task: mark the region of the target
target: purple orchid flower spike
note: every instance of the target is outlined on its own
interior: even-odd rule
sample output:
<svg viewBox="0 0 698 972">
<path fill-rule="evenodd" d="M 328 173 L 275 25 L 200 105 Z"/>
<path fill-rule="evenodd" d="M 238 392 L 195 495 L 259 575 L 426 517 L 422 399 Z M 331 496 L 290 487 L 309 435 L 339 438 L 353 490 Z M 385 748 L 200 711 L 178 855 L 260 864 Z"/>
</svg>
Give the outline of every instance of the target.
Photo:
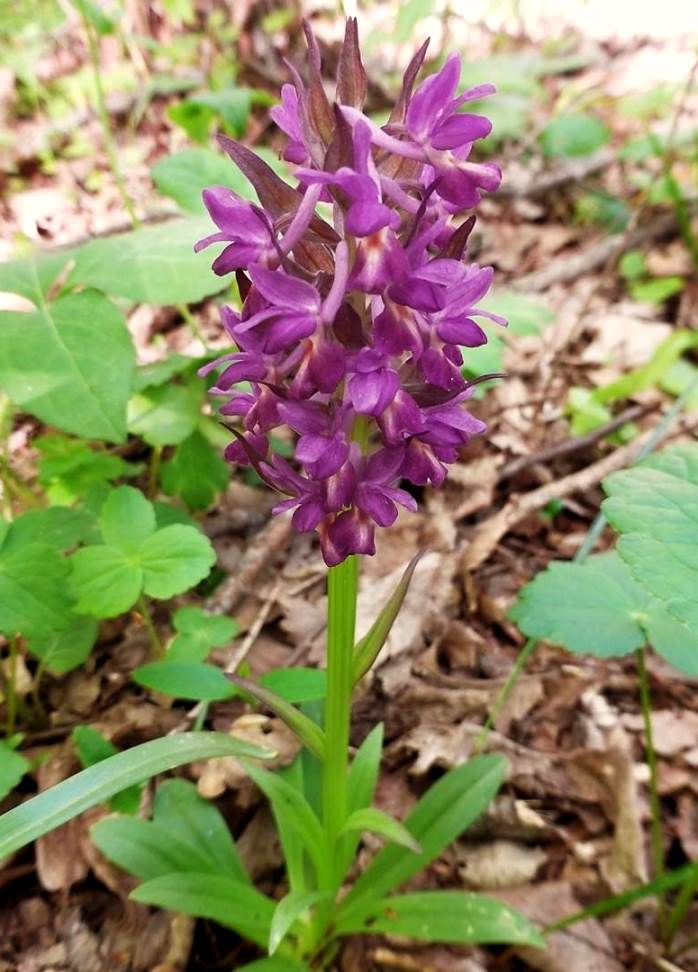
<svg viewBox="0 0 698 972">
<path fill-rule="evenodd" d="M 384 128 L 363 113 L 367 87 L 355 21 L 350 21 L 339 59 L 336 104 L 332 105 L 323 82 L 320 49 L 308 29 L 309 79 L 306 84 L 294 66 L 271 117 L 287 140 L 282 156 L 296 167 L 297 189 L 287 184 L 245 146 L 223 137 L 220 143 L 256 188 L 261 205 L 247 202 L 221 186 L 204 191 L 204 201 L 218 231 L 198 243 L 197 250 L 216 242 L 226 244 L 213 266 L 218 274 L 235 271 L 244 303 L 240 311 L 222 308 L 223 325 L 236 348 L 201 370 L 218 372 L 213 393 L 224 399 L 219 413 L 234 425 L 235 438 L 225 452 L 230 461 L 252 464 L 261 477 L 283 496 L 274 512 L 291 511 L 295 530 L 316 532 L 327 565 L 337 565 L 350 555 L 374 553 L 376 529 L 390 527 L 401 508 L 414 511 L 418 503 L 408 488 L 440 484 L 463 447 L 486 426 L 466 409 L 472 386 L 462 376 L 463 352 L 488 340 L 480 321 L 505 322 L 479 305 L 491 285 L 493 270 L 467 261 L 466 245 L 475 218 L 466 212 L 500 184 L 501 174 L 496 164 L 472 160 L 475 145 L 491 131 L 487 117 L 463 109 L 495 91 L 489 83 L 459 93 L 460 59 L 452 54 L 438 72 L 414 87 L 427 50 L 423 44 L 408 67 L 400 96 Z M 275 431 L 286 427 L 295 440 L 292 460 L 274 453 Z M 333 226 L 318 210 L 320 204 L 331 203 Z"/>
</svg>

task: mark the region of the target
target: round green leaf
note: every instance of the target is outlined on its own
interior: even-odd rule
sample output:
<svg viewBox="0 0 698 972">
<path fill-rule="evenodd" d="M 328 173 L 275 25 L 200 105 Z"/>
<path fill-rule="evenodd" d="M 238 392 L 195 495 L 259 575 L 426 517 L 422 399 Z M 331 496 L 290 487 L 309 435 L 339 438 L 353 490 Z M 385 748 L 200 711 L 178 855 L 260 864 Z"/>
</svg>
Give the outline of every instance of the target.
<svg viewBox="0 0 698 972">
<path fill-rule="evenodd" d="M 70 579 L 71 588 L 77 600 L 75 611 L 101 618 L 114 617 L 130 609 L 140 596 L 143 584 L 143 571 L 136 560 L 129 560 L 122 551 L 107 545 L 84 547 L 71 557 L 72 573 Z"/>
<path fill-rule="evenodd" d="M 156 520 L 152 505 L 145 497 L 141 491 L 130 486 L 121 486 L 110 492 L 100 512 L 100 525 L 105 543 L 123 552 L 126 556 L 137 554 L 149 536 L 156 530 Z"/>
<path fill-rule="evenodd" d="M 172 525 L 159 530 L 147 539 L 141 548 L 140 563 L 143 569 L 143 584 L 145 592 L 150 596 L 165 599 L 181 593 L 203 580 L 208 574 L 215 561 L 215 553 L 209 539 L 192 527 L 177 525 Z"/>
<path fill-rule="evenodd" d="M 541 145 L 546 156 L 578 157 L 591 155 L 598 150 L 608 141 L 609 135 L 608 130 L 601 120 L 594 116 L 579 114 L 569 114 L 553 120 L 543 130 L 540 136 Z"/>
</svg>

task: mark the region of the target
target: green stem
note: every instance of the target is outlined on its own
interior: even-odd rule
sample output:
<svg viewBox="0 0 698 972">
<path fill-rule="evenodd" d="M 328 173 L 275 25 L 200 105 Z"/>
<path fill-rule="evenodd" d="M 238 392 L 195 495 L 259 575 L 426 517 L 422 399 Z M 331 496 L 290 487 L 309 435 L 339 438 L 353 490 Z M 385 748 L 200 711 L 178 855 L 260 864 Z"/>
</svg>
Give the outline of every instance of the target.
<svg viewBox="0 0 698 972">
<path fill-rule="evenodd" d="M 351 556 L 338 566 L 330 568 L 328 574 L 327 690 L 325 714 L 326 755 L 323 771 L 323 818 L 329 852 L 333 855 L 338 835 L 346 819 L 347 809 L 347 783 L 351 705 L 353 685 L 353 657 L 358 580 L 358 557 Z"/>
<path fill-rule="evenodd" d="M 636 651 L 636 656 L 640 693 L 640 697 L 645 739 L 645 745 L 650 776 L 649 783 L 651 818 L 651 843 L 655 877 L 661 878 L 664 873 L 664 845 L 661 812 L 661 803 L 659 794 L 657 758 L 653 740 L 653 733 L 651 719 L 652 712 L 650 692 L 650 685 L 646 662 L 646 648 L 642 647 Z M 663 898 L 658 898 L 661 912 Z"/>
<path fill-rule="evenodd" d="M 138 610 L 142 617 L 154 655 L 157 659 L 161 659 L 164 655 L 164 650 L 153 621 L 148 602 L 145 596 L 141 595 L 138 600 L 137 605 Z"/>
<path fill-rule="evenodd" d="M 679 894 L 666 920 L 663 938 L 667 949 L 670 949 L 675 935 L 682 923 L 685 916 L 686 912 L 692 903 L 698 891 L 698 867 L 689 879 L 682 886 Z"/>
<path fill-rule="evenodd" d="M 204 336 L 202 331 L 196 318 L 185 303 L 177 304 L 177 309 L 181 316 L 188 325 L 196 338 L 198 339 L 207 354 L 210 350 L 210 347 Z"/>
<path fill-rule="evenodd" d="M 152 500 L 157 494 L 157 488 L 162 456 L 163 446 L 155 446 L 152 448 L 148 470 L 147 495 Z"/>
<path fill-rule="evenodd" d="M 85 32 L 87 39 L 90 59 L 93 71 L 97 108 L 101 125 L 104 144 L 112 173 L 124 207 L 130 218 L 134 228 L 140 227 L 141 223 L 136 213 L 135 205 L 129 194 L 119 165 L 117 149 L 112 134 L 109 113 L 107 108 L 101 73 L 100 55 L 97 37 L 94 28 L 80 7 Z"/>
<path fill-rule="evenodd" d="M 473 755 L 479 755 L 486 745 L 490 734 L 499 715 L 506 704 L 522 672 L 539 643 L 536 638 L 529 638 L 520 653 L 505 683 L 499 691 L 489 712 L 486 720 L 475 742 L 473 749 Z"/>
<path fill-rule="evenodd" d="M 9 739 L 14 733 L 16 724 L 17 706 L 16 680 L 17 676 L 18 637 L 9 638 L 9 663 L 7 676 L 5 680 L 6 704 L 6 735 Z"/>
</svg>

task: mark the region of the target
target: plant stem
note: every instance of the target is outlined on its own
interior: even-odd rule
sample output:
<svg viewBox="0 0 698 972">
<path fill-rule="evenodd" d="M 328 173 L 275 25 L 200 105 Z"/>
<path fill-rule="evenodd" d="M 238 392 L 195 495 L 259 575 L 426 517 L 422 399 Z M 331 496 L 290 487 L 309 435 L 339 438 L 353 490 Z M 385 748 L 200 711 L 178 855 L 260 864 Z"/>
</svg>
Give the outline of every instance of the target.
<svg viewBox="0 0 698 972">
<path fill-rule="evenodd" d="M 351 556 L 338 566 L 330 568 L 328 574 L 327 690 L 325 715 L 326 757 L 323 769 L 323 817 L 329 852 L 333 854 L 338 835 L 346 819 L 347 807 L 347 783 L 349 738 L 353 681 L 353 658 L 358 580 L 358 557 Z"/>
<path fill-rule="evenodd" d="M 698 869 L 696 869 L 690 878 L 683 885 L 665 923 L 663 938 L 667 950 L 671 947 L 674 937 L 681 924 L 688 909 L 692 903 L 698 890 Z"/>
<path fill-rule="evenodd" d="M 141 595 L 138 600 L 137 605 L 138 610 L 142 617 L 154 655 L 157 659 L 161 659 L 164 655 L 163 647 L 154 624 L 147 600 L 145 596 Z"/>
<path fill-rule="evenodd" d="M 7 677 L 5 681 L 6 689 L 6 735 L 9 739 L 14 733 L 16 723 L 17 707 L 16 679 L 17 675 L 18 637 L 9 638 L 9 664 Z"/>
<path fill-rule="evenodd" d="M 484 748 L 495 723 L 499 715 L 506 704 L 522 672 L 539 643 L 536 638 L 529 638 L 520 652 L 512 669 L 504 684 L 498 693 L 473 747 L 473 755 L 479 755 Z"/>
<path fill-rule="evenodd" d="M 146 490 L 148 498 L 153 499 L 157 494 L 157 486 L 161 463 L 163 446 L 154 446 L 152 449 L 149 463 L 147 488 Z"/>
<path fill-rule="evenodd" d="M 200 342 L 207 353 L 211 350 L 206 340 L 195 316 L 186 304 L 180 302 L 177 306 L 178 312 L 190 328 L 194 335 Z"/>
<path fill-rule="evenodd" d="M 663 832 L 661 816 L 661 803 L 659 794 L 656 751 L 654 747 L 651 717 L 652 713 L 649 678 L 646 663 L 646 646 L 636 650 L 637 669 L 639 678 L 640 698 L 643 720 L 646 753 L 650 776 L 649 784 L 651 816 L 651 835 L 652 853 L 655 877 L 661 878 L 664 873 L 664 849 Z M 659 897 L 660 910 L 664 899 Z"/>
<path fill-rule="evenodd" d="M 109 114 L 102 82 L 99 46 L 95 30 L 93 26 L 80 8 L 85 32 L 87 39 L 90 59 L 93 71 L 97 108 L 99 116 L 105 148 L 112 173 L 123 204 L 135 229 L 140 227 L 141 223 L 136 213 L 135 205 L 129 194 L 119 165 L 117 149 L 112 134 Z"/>
</svg>

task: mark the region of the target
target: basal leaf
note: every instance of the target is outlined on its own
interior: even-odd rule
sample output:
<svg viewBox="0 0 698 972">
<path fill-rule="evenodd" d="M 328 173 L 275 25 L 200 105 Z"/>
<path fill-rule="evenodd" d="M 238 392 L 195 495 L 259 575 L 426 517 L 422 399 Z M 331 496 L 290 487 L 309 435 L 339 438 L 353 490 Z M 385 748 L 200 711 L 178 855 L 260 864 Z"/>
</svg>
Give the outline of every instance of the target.
<svg viewBox="0 0 698 972">
<path fill-rule="evenodd" d="M 146 498 L 141 491 L 129 486 L 121 486 L 111 491 L 102 507 L 99 520 L 103 538 L 106 544 L 119 550 L 127 557 L 138 554 L 147 539 L 156 531 L 156 521 L 152 505 Z"/>
<path fill-rule="evenodd" d="M 0 860 L 90 808 L 104 802 L 120 790 L 187 763 L 202 759 L 226 756 L 268 758 L 272 752 L 221 733 L 194 732 L 175 734 L 139 745 L 101 762 L 56 785 L 0 816 Z"/>
<path fill-rule="evenodd" d="M 256 201 L 256 195 L 249 181 L 221 154 L 204 147 L 197 147 L 166 155 L 155 164 L 151 171 L 153 180 L 160 191 L 165 195 L 174 199 L 184 211 L 199 214 L 206 212 L 201 197 L 203 189 L 213 185 L 220 185 L 228 187 L 244 198 Z"/>
<path fill-rule="evenodd" d="M 305 914 L 315 905 L 322 901 L 331 901 L 332 897 L 331 893 L 324 891 L 296 892 L 292 891 L 283 897 L 276 906 L 271 923 L 268 948 L 270 956 L 274 954 L 297 920 Z"/>
<path fill-rule="evenodd" d="M 35 305 L 40 306 L 43 302 L 44 297 L 53 283 L 74 256 L 70 250 L 62 250 L 42 253 L 38 251 L 30 254 L 25 258 L 0 263 L 0 291 L 18 294 L 32 301 Z"/>
<path fill-rule="evenodd" d="M 275 903 L 252 887 L 234 879 L 208 873 L 176 873 L 145 882 L 130 895 L 132 899 L 168 910 L 176 911 L 193 916 L 213 920 L 265 948 L 269 938 L 269 931 Z"/>
<path fill-rule="evenodd" d="M 126 406 L 135 364 L 134 347 L 120 311 L 101 294 L 90 290 L 60 297 L 51 304 L 43 303 L 31 313 L 9 312 L 4 315 L 2 337 L 0 344 L 0 384 L 12 402 L 46 422 L 82 436 L 116 442 L 124 441 L 126 433 Z"/>
<path fill-rule="evenodd" d="M 191 382 L 185 385 L 169 383 L 148 388 L 133 395 L 128 404 L 128 428 L 132 433 L 140 436 L 151 446 L 175 445 L 181 443 L 193 434 L 199 421 L 205 389 L 202 383 Z"/>
<path fill-rule="evenodd" d="M 95 520 L 87 511 L 59 506 L 27 511 L 13 521 L 7 535 L 3 549 L 7 551 L 26 546 L 33 543 L 41 543 L 52 547 L 56 550 L 67 550 L 88 539 L 94 532 Z"/>
<path fill-rule="evenodd" d="M 64 674 L 79 666 L 87 659 L 96 640 L 98 632 L 98 623 L 95 618 L 67 611 L 63 624 L 45 633 L 36 633 L 29 640 L 28 647 L 31 653 L 42 661 L 47 670 L 55 674 Z"/>
<path fill-rule="evenodd" d="M 342 829 L 341 834 L 370 832 L 382 837 L 388 841 L 419 854 L 422 848 L 409 831 L 398 821 L 380 809 L 373 807 L 366 807 L 351 812 Z"/>
<path fill-rule="evenodd" d="M 506 762 L 501 756 L 488 755 L 477 757 L 450 771 L 431 787 L 404 821 L 405 826 L 422 848 L 419 854 L 394 845 L 383 848 L 356 881 L 340 908 L 339 919 L 349 914 L 357 904 L 369 900 L 377 900 L 424 869 L 484 811 L 496 794 L 506 774 Z"/>
<path fill-rule="evenodd" d="M 55 631 L 63 628 L 70 610 L 70 604 L 65 591 L 68 564 L 53 548 L 44 544 L 34 543 L 23 546 L 6 548 L 7 539 L 0 549 L 0 629 L 8 638 L 20 633 L 30 639 L 48 637 Z"/>
<path fill-rule="evenodd" d="M 544 938 L 529 921 L 509 906 L 493 898 L 469 892 L 451 891 L 425 891 L 393 896 L 352 911 L 351 915 L 338 921 L 337 930 L 338 935 L 380 933 L 403 936 L 421 941 L 460 944 L 516 944 L 545 948 Z"/>
</svg>

